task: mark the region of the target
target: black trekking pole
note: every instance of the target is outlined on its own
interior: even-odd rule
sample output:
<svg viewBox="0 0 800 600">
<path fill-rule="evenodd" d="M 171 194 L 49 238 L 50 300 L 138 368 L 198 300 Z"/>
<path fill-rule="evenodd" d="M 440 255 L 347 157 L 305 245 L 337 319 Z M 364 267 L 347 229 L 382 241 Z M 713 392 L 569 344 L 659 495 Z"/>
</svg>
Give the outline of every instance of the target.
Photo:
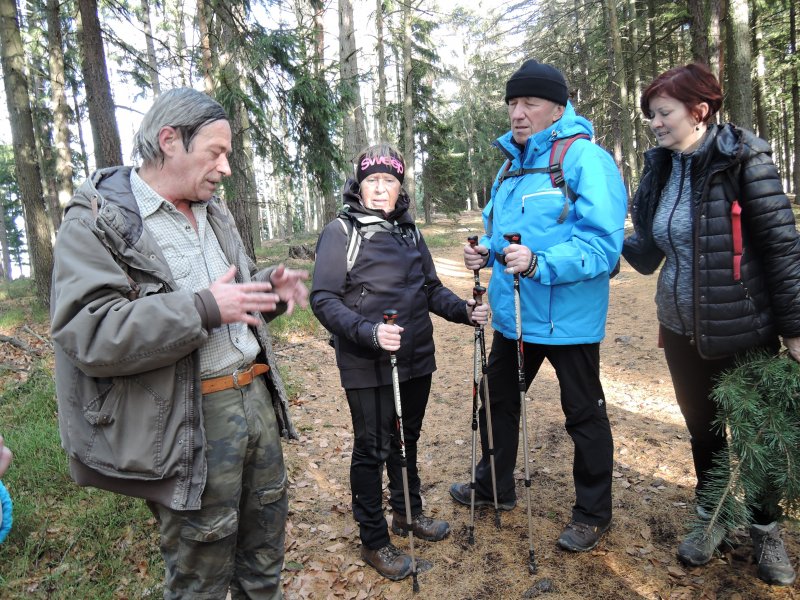
<svg viewBox="0 0 800 600">
<path fill-rule="evenodd" d="M 473 249 L 478 245 L 478 236 L 469 236 L 467 239 L 468 242 Z M 480 286 L 479 269 L 473 270 L 474 276 L 474 286 Z"/>
<path fill-rule="evenodd" d="M 412 589 L 414 593 L 420 591 L 417 576 L 417 569 L 414 551 L 414 543 L 412 527 L 412 520 L 407 465 L 402 418 L 402 409 L 396 357 L 394 351 L 389 352 L 392 371 L 392 381 L 394 396 L 394 401 L 397 418 L 397 425 L 399 432 L 400 440 L 402 477 L 406 519 L 408 526 L 408 532 L 412 573 Z M 396 310 L 388 309 L 383 312 L 383 319 L 385 324 L 394 325 L 398 314 Z"/>
<path fill-rule="evenodd" d="M 474 371 L 477 371 L 477 353 L 480 352 L 480 361 L 483 389 L 483 398 L 486 415 L 486 423 L 488 443 L 487 453 L 489 457 L 495 513 L 495 527 L 500 529 L 501 525 L 496 473 L 490 398 L 489 393 L 484 327 L 476 324 L 475 335 Z M 480 285 L 479 269 L 475 269 L 474 273 L 475 285 L 473 289 L 473 297 L 477 306 L 482 305 L 482 298 L 487 289 Z M 475 396 L 476 390 L 477 372 L 474 375 L 473 398 L 474 411 L 478 411 Z M 471 236 L 467 238 L 470 245 L 474 248 L 477 244 L 478 236 Z M 474 505 L 475 476 L 473 472 L 472 485 L 472 504 Z M 473 456 L 473 471 L 475 467 L 475 456 Z M 477 412 L 475 412 L 475 418 L 477 418 Z"/>
<path fill-rule="evenodd" d="M 522 330 L 521 302 L 520 293 L 520 276 L 516 270 L 513 274 L 514 280 L 514 297 L 517 343 L 518 384 L 520 396 L 523 439 L 523 456 L 527 502 L 527 511 L 529 535 L 529 562 L 528 566 L 530 574 L 535 574 L 537 570 L 533 540 L 533 528 L 531 506 L 531 497 L 530 493 L 531 481 L 528 462 L 529 453 L 527 427 L 527 416 L 525 396 L 525 387 L 524 356 Z M 521 244 L 521 233 L 506 233 L 503 237 L 511 244 Z"/>
</svg>

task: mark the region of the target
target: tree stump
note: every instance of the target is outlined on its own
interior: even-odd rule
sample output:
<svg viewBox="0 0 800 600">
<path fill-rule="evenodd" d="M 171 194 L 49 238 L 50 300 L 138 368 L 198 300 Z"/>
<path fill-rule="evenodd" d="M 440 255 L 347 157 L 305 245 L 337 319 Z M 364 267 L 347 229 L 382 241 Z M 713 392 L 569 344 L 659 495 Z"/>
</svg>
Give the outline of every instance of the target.
<svg viewBox="0 0 800 600">
<path fill-rule="evenodd" d="M 288 254 L 290 258 L 304 259 L 315 260 L 315 251 L 314 247 L 308 244 L 303 244 L 301 245 L 296 245 L 290 246 Z"/>
</svg>

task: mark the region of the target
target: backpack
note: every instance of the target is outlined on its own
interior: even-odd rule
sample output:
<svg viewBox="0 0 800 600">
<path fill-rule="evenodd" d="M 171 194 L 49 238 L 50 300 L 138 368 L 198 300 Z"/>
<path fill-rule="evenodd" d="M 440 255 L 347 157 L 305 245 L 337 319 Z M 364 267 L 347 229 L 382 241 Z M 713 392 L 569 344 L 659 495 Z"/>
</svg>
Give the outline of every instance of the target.
<svg viewBox="0 0 800 600">
<path fill-rule="evenodd" d="M 562 164 L 568 150 L 575 141 L 579 139 L 591 140 L 590 136 L 584 133 L 580 133 L 570 137 L 556 139 L 551 147 L 549 163 L 549 167 L 537 168 L 521 168 L 510 171 L 511 161 L 507 160 L 498 179 L 498 186 L 506 179 L 537 173 L 549 173 L 552 186 L 560 189 L 565 199 L 563 208 L 557 220 L 559 224 L 563 223 L 568 215 L 570 201 L 574 202 L 578 195 L 569 187 L 563 174 Z M 492 217 L 491 212 L 488 219 L 487 234 L 491 236 L 492 232 Z"/>
<path fill-rule="evenodd" d="M 368 241 L 378 232 L 391 233 L 395 230 L 396 224 L 390 224 L 382 218 L 371 215 L 364 215 L 354 216 L 346 210 L 340 212 L 337 218 L 347 237 L 346 256 L 347 273 L 350 272 L 357 258 L 364 238 Z M 418 228 L 414 224 L 412 237 L 414 245 L 418 245 L 420 234 Z"/>
</svg>

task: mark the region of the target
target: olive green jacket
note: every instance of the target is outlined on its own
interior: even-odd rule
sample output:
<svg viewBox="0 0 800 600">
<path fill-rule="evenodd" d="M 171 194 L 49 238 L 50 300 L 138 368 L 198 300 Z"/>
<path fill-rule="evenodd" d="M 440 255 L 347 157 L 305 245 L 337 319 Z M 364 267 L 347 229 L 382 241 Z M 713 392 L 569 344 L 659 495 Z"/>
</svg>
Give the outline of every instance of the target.
<svg viewBox="0 0 800 600">
<path fill-rule="evenodd" d="M 159 246 L 144 226 L 130 187 L 130 167 L 114 167 L 96 172 L 80 187 L 67 207 L 55 244 L 51 310 L 51 331 L 55 349 L 55 372 L 61 442 L 69 457 L 71 473 L 76 482 L 154 501 L 177 510 L 198 510 L 206 479 L 205 442 L 202 418 L 198 352 L 212 328 L 222 325 L 218 307 L 208 289 L 196 294 L 178 288 Z M 214 198 L 208 202 L 208 219 L 229 262 L 238 266 L 237 281 L 266 280 L 272 269 L 256 272 L 254 263 L 247 257 L 231 214 L 220 199 Z M 279 400 L 271 370 L 266 376 L 281 431 L 287 436 L 294 434 L 285 400 Z M 272 352 L 264 318 L 254 330 L 263 348 L 258 362 L 266 362 L 266 351 Z"/>
</svg>

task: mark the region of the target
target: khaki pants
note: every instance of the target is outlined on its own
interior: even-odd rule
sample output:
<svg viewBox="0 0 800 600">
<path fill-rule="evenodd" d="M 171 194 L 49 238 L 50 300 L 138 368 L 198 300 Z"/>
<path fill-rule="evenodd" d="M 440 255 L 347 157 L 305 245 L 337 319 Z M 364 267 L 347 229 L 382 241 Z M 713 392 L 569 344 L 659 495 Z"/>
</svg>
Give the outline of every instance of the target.
<svg viewBox="0 0 800 600">
<path fill-rule="evenodd" d="M 270 395 L 261 377 L 245 388 L 220 391 L 203 397 L 202 406 L 206 436 L 207 482 L 201 499 L 202 509 L 194 511 L 176 511 L 154 503 L 149 504 L 160 525 L 162 555 L 166 566 L 164 599 L 225 599 L 229 588 L 233 599 L 246 598 L 272 600 L 281 598 L 280 573 L 283 564 L 285 525 L 288 508 L 286 474 L 278 429 Z"/>
</svg>

